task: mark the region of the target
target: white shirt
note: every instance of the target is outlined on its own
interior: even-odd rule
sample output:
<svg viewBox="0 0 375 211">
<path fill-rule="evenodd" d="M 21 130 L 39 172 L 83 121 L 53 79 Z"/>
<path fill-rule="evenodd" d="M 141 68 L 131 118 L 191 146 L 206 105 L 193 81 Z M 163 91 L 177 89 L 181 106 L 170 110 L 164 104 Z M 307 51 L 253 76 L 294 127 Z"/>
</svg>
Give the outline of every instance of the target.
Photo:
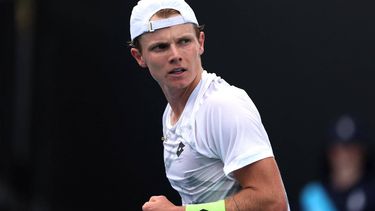
<svg viewBox="0 0 375 211">
<path fill-rule="evenodd" d="M 232 176 L 232 172 L 247 165 L 267 157 L 273 157 L 273 151 L 267 134 L 264 128 L 257 108 L 245 91 L 229 84 L 215 74 L 203 71 L 201 80 L 189 98 L 182 114 L 175 125 L 171 125 L 171 106 L 167 105 L 163 115 L 164 155 L 166 174 L 173 188 L 179 192 L 183 205 L 211 202 L 223 199 L 239 191 L 239 184 Z"/>
</svg>

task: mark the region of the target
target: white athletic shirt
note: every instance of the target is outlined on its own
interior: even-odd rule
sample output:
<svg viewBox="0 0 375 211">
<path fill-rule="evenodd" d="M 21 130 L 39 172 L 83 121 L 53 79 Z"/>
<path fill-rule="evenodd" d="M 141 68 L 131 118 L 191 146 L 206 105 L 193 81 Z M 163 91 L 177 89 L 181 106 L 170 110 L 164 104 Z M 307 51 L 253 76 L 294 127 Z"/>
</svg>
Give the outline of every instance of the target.
<svg viewBox="0 0 375 211">
<path fill-rule="evenodd" d="M 163 115 L 164 157 L 166 175 L 170 182 L 172 187 L 179 192 L 183 205 L 211 202 L 223 199 L 239 191 L 239 185 L 232 176 L 232 172 L 254 162 L 267 157 L 273 157 L 273 151 L 267 134 L 264 128 L 257 108 L 245 91 L 229 84 L 224 80 L 215 74 L 203 71 L 201 80 L 189 98 L 181 116 L 175 125 L 170 125 L 171 107 L 167 105 Z"/>
</svg>

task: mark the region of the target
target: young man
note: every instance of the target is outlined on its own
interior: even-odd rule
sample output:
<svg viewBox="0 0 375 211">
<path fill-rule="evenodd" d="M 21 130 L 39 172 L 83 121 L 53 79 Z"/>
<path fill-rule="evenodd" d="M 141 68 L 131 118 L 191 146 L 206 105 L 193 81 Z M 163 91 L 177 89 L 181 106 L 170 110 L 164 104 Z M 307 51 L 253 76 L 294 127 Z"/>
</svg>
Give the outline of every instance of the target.
<svg viewBox="0 0 375 211">
<path fill-rule="evenodd" d="M 175 205 L 164 196 L 153 196 L 142 207 L 144 211 L 151 211 L 185 210 L 189 211 L 202 210 L 216 211 L 247 210 L 274 210 L 281 211 L 289 208 L 286 194 L 267 134 L 262 124 L 260 116 L 255 106 L 245 91 L 231 85 L 213 73 L 209 73 L 202 68 L 201 57 L 204 51 L 205 34 L 200 27 L 193 11 L 184 0 L 140 0 L 133 9 L 130 19 L 131 47 L 131 54 L 140 66 L 148 69 L 151 75 L 159 84 L 168 102 L 163 116 L 164 156 L 166 174 L 173 188 L 179 192 L 182 200 L 182 206 Z"/>
</svg>

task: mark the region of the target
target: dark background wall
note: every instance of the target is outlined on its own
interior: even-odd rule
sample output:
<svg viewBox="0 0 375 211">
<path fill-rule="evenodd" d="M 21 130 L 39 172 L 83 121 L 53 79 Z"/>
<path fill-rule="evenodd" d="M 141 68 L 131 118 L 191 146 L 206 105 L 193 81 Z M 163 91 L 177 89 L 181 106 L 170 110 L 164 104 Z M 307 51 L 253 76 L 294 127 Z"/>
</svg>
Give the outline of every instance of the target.
<svg viewBox="0 0 375 211">
<path fill-rule="evenodd" d="M 22 42 L 17 34 L 15 16 L 16 1 L 2 0 L 1 5 L 1 115 L 1 159 L 0 192 L 7 197 L 0 197 L 0 210 L 44 210 L 48 211 L 85 210 L 141 210 L 141 206 L 151 195 L 164 194 L 179 204 L 179 197 L 170 187 L 165 177 L 162 158 L 161 127 L 161 117 L 166 101 L 158 86 L 151 78 L 146 70 L 140 69 L 130 55 L 127 45 L 129 38 L 129 18 L 132 7 L 137 1 L 81 1 L 35 0 L 33 10 L 33 25 L 30 42 Z M 229 82 L 246 90 L 257 106 L 272 143 L 275 155 L 282 173 L 292 207 L 296 205 L 300 188 L 306 182 L 319 176 L 320 160 L 328 124 L 332 117 L 344 112 L 352 112 L 362 116 L 374 130 L 375 85 L 373 74 L 375 63 L 375 36 L 373 3 L 369 1 L 238 1 L 190 1 L 200 23 L 205 24 L 206 46 L 203 62 L 204 68 L 221 76 Z M 28 46 L 30 52 L 26 75 L 22 66 L 17 42 Z"/>
</svg>

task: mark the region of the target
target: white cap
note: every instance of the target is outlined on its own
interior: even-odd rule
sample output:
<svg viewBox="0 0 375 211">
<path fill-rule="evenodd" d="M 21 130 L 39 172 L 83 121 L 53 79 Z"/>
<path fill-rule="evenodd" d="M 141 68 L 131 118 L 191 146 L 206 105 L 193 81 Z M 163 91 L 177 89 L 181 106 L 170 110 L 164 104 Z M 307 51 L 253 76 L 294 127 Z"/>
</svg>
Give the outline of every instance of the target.
<svg viewBox="0 0 375 211">
<path fill-rule="evenodd" d="M 186 23 L 191 23 L 198 24 L 195 14 L 191 7 L 183 0 L 140 0 L 137 4 L 133 9 L 130 19 L 130 30 L 131 40 L 146 32 L 152 32 L 158 29 Z M 180 16 L 164 19 L 154 21 L 150 21 L 151 17 L 157 12 L 163 9 L 174 9 L 180 12 Z"/>
</svg>

